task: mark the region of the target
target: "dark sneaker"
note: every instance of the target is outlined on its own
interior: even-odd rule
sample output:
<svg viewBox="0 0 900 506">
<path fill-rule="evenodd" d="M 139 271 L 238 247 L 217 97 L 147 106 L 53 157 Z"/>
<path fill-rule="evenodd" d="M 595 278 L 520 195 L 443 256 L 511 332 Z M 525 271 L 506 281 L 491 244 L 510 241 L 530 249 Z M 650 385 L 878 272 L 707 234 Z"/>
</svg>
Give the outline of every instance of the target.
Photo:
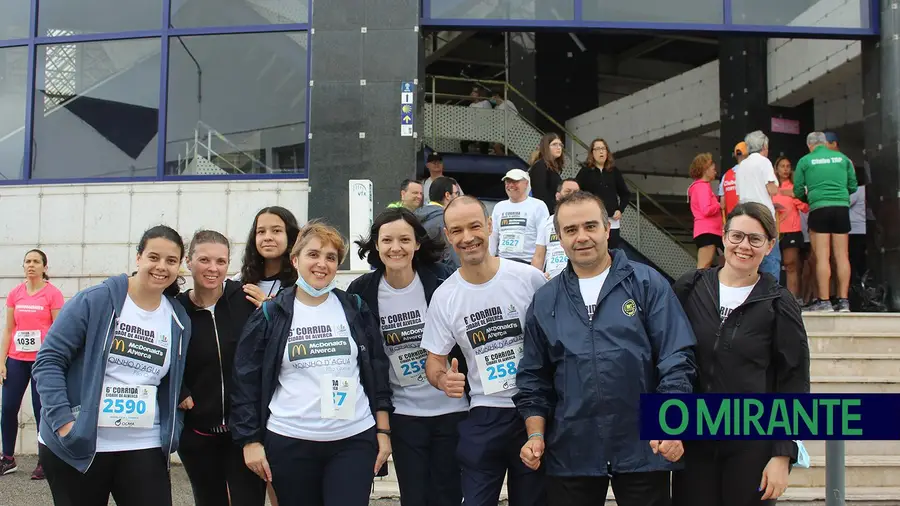
<svg viewBox="0 0 900 506">
<path fill-rule="evenodd" d="M 834 309 L 830 301 L 815 300 L 809 305 L 802 310 L 809 312 L 833 312 Z"/>
<path fill-rule="evenodd" d="M 45 479 L 45 475 L 41 464 L 39 462 L 33 471 L 31 476 L 31 480 L 43 480 Z"/>
<path fill-rule="evenodd" d="M 838 312 L 846 313 L 851 311 L 850 308 L 849 299 L 838 299 L 837 303 L 835 304 L 834 309 L 837 313 Z"/>
<path fill-rule="evenodd" d="M 15 460 L 13 457 L 9 457 L 3 456 L 0 460 L 0 475 L 5 475 L 10 474 L 17 471 L 17 465 Z"/>
</svg>

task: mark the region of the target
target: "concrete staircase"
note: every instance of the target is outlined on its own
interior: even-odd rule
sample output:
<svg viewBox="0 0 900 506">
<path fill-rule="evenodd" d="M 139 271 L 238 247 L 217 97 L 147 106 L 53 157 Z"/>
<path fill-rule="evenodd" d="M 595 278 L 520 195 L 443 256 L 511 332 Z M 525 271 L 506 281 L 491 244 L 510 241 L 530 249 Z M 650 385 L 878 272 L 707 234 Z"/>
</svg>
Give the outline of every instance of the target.
<svg viewBox="0 0 900 506">
<path fill-rule="evenodd" d="M 810 341 L 812 390 L 818 393 L 859 393 L 900 392 L 900 314 L 826 314 L 804 314 L 804 320 Z M 854 441 L 846 443 L 846 504 L 856 506 L 887 506 L 900 505 L 900 441 Z M 805 444 L 811 457 L 811 467 L 807 469 L 793 469 L 791 476 L 791 486 L 777 504 L 782 505 L 825 506 L 825 441 L 809 441 Z M 380 500 L 387 504 L 399 497 L 399 490 L 392 467 L 389 476 L 376 481 L 372 498 Z M 616 505 L 611 489 L 607 496 L 606 506 Z M 501 495 L 501 504 L 507 497 L 505 487 Z"/>
</svg>

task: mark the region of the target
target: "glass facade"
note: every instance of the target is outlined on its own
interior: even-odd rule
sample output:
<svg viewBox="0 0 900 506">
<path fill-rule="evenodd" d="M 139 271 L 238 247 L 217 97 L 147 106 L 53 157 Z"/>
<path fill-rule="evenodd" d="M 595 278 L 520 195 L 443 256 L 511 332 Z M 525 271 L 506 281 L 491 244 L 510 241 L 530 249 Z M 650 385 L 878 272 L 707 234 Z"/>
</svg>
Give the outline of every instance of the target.
<svg viewBox="0 0 900 506">
<path fill-rule="evenodd" d="M 8 0 L 0 2 L 0 184 L 83 180 L 302 177 L 307 177 L 308 57 L 308 0 L 99 0 Z"/>
<path fill-rule="evenodd" d="M 678 30 L 703 30 L 725 32 L 739 31 L 803 36 L 812 34 L 841 37 L 877 34 L 877 23 L 873 22 L 873 6 L 879 0 L 572 0 L 423 0 L 423 24 L 437 27 L 500 26 L 511 29 L 536 27 L 579 28 L 661 29 Z"/>
</svg>

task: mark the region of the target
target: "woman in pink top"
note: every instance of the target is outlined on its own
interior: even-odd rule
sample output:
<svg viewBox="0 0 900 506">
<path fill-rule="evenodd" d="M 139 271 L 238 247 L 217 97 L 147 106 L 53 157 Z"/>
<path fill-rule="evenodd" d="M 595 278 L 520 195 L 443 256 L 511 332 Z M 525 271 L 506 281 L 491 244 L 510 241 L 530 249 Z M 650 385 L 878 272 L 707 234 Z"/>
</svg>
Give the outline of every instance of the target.
<svg viewBox="0 0 900 506">
<path fill-rule="evenodd" d="M 722 236 L 723 232 L 723 224 L 719 200 L 713 192 L 710 182 L 715 179 L 717 173 L 716 166 L 710 153 L 701 153 L 695 157 L 690 166 L 690 177 L 695 180 L 688 189 L 688 200 L 694 220 L 694 241 L 698 249 L 697 260 L 697 269 L 711 268 L 715 259 L 717 250 L 723 250 Z"/>
<path fill-rule="evenodd" d="M 27 386 L 31 383 L 31 395 L 36 425 L 40 425 L 41 404 L 31 373 L 33 364 L 43 339 L 64 303 L 61 291 L 47 281 L 47 258 L 44 252 L 34 249 L 26 253 L 24 263 L 26 281 L 12 289 L 7 296 L 6 324 L 0 339 L 0 383 L 2 387 L 2 413 L 0 417 L 0 431 L 2 435 L 2 457 L 0 461 L 0 476 L 17 471 L 14 453 L 18 427 L 18 415 Z M 32 474 L 32 479 L 44 479 L 44 474 L 39 463 Z"/>
<path fill-rule="evenodd" d="M 804 244 L 804 240 L 800 213 L 805 213 L 809 212 L 809 205 L 793 197 L 793 171 L 791 161 L 785 157 L 779 157 L 775 162 L 776 175 L 779 181 L 779 191 L 772 199 L 777 211 L 780 237 L 779 243 L 781 248 L 783 265 L 786 275 L 787 288 L 798 300 L 801 292 L 798 268 L 799 268 L 800 249 Z"/>
</svg>

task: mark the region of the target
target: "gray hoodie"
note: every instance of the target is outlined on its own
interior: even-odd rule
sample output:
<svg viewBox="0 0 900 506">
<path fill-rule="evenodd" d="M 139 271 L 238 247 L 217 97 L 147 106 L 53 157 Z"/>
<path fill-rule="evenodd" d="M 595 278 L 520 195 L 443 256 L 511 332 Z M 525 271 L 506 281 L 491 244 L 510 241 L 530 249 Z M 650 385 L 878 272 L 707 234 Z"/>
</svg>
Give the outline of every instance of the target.
<svg viewBox="0 0 900 506">
<path fill-rule="evenodd" d="M 39 432 L 44 443 L 55 455 L 80 472 L 85 473 L 92 464 L 96 450 L 99 412 L 107 359 L 114 335 L 114 321 L 121 313 L 127 295 L 128 276 L 123 274 L 81 291 L 65 304 L 47 334 L 33 366 L 33 375 L 42 404 Z M 162 380 L 157 390 L 160 422 L 160 448 L 169 463 L 169 454 L 177 450 L 184 414 L 177 406 L 183 376 L 185 351 L 188 346 L 191 332 L 190 320 L 181 304 L 173 298 L 168 297 L 173 309 L 171 354 L 169 372 Z M 63 425 L 75 421 L 67 436 L 60 437 L 56 433 Z"/>
<path fill-rule="evenodd" d="M 414 213 L 419 219 L 431 238 L 445 242 L 444 254 L 441 260 L 455 270 L 461 265 L 458 256 L 452 246 L 448 242 L 444 233 L 444 222 L 443 215 L 444 209 L 441 205 L 430 203 L 417 209 Z"/>
</svg>

